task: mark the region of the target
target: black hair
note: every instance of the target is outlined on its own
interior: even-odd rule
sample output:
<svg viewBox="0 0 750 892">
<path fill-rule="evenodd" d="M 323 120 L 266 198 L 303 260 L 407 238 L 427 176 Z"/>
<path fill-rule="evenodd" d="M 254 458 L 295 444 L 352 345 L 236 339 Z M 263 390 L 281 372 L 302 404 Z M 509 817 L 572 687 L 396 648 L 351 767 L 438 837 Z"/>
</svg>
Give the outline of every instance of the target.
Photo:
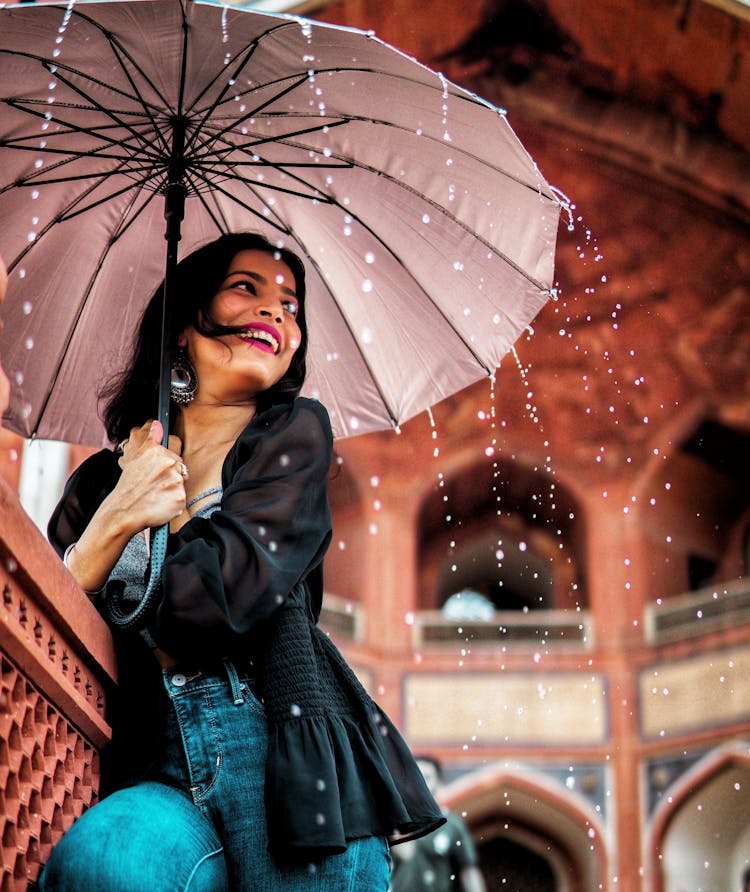
<svg viewBox="0 0 750 892">
<path fill-rule="evenodd" d="M 292 402 L 300 392 L 306 373 L 307 328 L 305 314 L 305 268 L 300 258 L 289 249 L 276 247 L 260 233 L 225 233 L 215 240 L 195 250 L 177 264 L 174 293 L 175 297 L 167 330 L 168 348 L 173 355 L 180 335 L 186 328 L 193 326 L 202 336 L 217 337 L 242 332 L 241 328 L 220 325 L 211 318 L 209 308 L 227 274 L 233 258 L 242 250 L 259 250 L 273 255 L 285 263 L 293 273 L 299 308 L 296 320 L 301 332 L 300 344 L 294 354 L 288 371 L 275 385 L 258 395 L 256 409 L 259 413 L 276 404 Z M 131 359 L 126 369 L 103 387 L 99 395 L 104 404 L 103 418 L 110 441 L 117 442 L 128 436 L 131 429 L 156 416 L 160 370 L 163 281 L 152 296 L 144 312 L 134 341 Z M 177 411 L 172 404 L 171 415 Z"/>
</svg>

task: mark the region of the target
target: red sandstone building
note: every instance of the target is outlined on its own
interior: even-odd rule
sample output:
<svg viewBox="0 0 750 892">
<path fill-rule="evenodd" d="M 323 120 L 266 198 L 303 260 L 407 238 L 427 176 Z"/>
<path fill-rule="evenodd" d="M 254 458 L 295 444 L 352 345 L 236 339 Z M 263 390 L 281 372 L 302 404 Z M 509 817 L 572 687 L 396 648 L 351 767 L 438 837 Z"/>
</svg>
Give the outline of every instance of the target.
<svg viewBox="0 0 750 892">
<path fill-rule="evenodd" d="M 339 442 L 340 467 L 330 486 L 336 528 L 327 566 L 326 627 L 416 750 L 442 758 L 448 776 L 445 802 L 465 815 L 479 848 L 489 889 L 656 892 L 742 889 L 750 858 L 750 197 L 750 8 L 739 0 L 594 3 L 576 0 L 486 2 L 341 0 L 318 11 L 327 20 L 368 28 L 509 110 L 509 119 L 545 175 L 573 201 L 572 230 L 561 227 L 557 272 L 560 292 L 495 376 L 404 426 L 403 430 Z M 98 749 L 108 738 L 103 705 L 114 674 L 106 630 L 15 504 L 22 444 L 7 433 L 1 441 L 3 622 L 0 767 L 4 807 L 1 889 L 22 889 L 59 834 L 96 794 Z"/>
</svg>

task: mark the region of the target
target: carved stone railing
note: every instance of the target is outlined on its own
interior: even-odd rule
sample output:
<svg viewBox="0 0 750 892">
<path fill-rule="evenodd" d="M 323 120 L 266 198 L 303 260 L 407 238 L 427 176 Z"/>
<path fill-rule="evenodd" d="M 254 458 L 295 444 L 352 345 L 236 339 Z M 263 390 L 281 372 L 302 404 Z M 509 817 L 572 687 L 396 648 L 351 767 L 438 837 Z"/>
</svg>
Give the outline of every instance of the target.
<svg viewBox="0 0 750 892">
<path fill-rule="evenodd" d="M 683 594 L 660 599 L 647 605 L 645 612 L 645 626 L 648 643 L 658 644 L 698 637 L 714 631 L 720 631 L 750 622 L 750 580 L 742 578 L 724 582 Z"/>
<path fill-rule="evenodd" d="M 0 477 L 0 892 L 19 892 L 32 886 L 53 845 L 81 813 L 97 799 L 99 783 L 99 752 L 111 735 L 105 717 L 105 700 L 116 674 L 111 637 L 108 628 L 19 504 L 16 495 Z"/>
</svg>

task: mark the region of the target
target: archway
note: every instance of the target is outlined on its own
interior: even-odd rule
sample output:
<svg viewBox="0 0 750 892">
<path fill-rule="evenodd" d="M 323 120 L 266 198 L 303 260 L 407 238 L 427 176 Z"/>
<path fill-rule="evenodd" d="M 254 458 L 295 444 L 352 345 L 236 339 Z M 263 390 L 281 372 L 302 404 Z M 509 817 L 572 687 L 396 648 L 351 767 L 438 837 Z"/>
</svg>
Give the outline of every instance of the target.
<svg viewBox="0 0 750 892">
<path fill-rule="evenodd" d="M 463 776 L 446 786 L 441 800 L 452 810 L 465 815 L 478 848 L 489 889 L 520 888 L 537 892 L 596 892 L 607 887 L 607 856 L 603 821 L 585 798 L 542 773 L 525 768 L 512 770 L 502 766 L 491 766 Z"/>
<path fill-rule="evenodd" d="M 736 741 L 710 752 L 681 777 L 665 794 L 653 817 L 650 835 L 649 861 L 653 892 L 676 892 L 688 888 L 740 889 L 743 878 L 750 866 L 750 749 L 747 743 Z"/>
</svg>

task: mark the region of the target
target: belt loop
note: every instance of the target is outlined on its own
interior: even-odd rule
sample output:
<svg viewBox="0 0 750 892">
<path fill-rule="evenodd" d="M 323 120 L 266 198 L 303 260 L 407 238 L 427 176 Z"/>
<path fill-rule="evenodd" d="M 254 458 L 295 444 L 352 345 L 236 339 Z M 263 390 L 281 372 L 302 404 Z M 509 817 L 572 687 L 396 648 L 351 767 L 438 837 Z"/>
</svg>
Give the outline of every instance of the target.
<svg viewBox="0 0 750 892">
<path fill-rule="evenodd" d="M 223 661 L 231 689 L 233 700 L 235 705 L 241 705 L 244 701 L 244 697 L 242 692 L 242 688 L 236 668 L 230 659 L 224 657 Z"/>
</svg>

